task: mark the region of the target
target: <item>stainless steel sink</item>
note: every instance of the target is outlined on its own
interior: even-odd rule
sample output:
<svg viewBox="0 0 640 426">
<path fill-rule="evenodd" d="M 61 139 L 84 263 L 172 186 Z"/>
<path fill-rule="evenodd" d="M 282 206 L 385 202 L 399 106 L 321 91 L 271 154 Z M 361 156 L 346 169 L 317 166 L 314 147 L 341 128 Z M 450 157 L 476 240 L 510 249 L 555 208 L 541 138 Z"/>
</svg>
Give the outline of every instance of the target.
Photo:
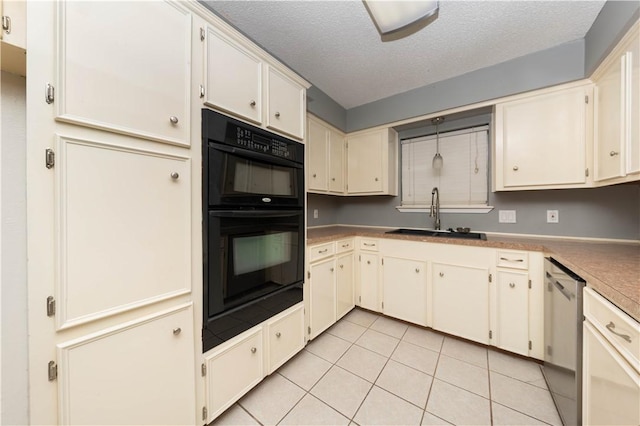
<svg viewBox="0 0 640 426">
<path fill-rule="evenodd" d="M 487 240 L 486 233 L 466 232 L 449 231 L 441 230 L 419 229 L 412 229 L 401 228 L 390 231 L 386 231 L 387 234 L 408 235 L 427 236 L 436 237 L 453 238 L 468 239 Z"/>
</svg>

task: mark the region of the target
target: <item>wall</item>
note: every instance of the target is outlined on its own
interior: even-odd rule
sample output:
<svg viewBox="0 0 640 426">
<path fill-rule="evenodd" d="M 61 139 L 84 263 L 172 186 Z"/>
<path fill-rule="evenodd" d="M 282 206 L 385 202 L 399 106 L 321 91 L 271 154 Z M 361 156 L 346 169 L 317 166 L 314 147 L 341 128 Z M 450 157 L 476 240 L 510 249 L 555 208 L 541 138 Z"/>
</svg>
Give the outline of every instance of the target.
<svg viewBox="0 0 640 426">
<path fill-rule="evenodd" d="M 640 240 L 640 183 L 634 183 L 601 188 L 585 189 L 507 192 L 490 193 L 489 203 L 496 208 L 488 214 L 441 214 L 442 229 L 453 228 L 461 226 L 484 232 L 517 233 L 540 235 L 585 237 Z M 383 226 L 392 227 L 433 228 L 433 218 L 428 217 L 428 213 L 399 213 L 394 206 L 400 205 L 400 197 L 378 196 L 374 197 L 346 197 L 338 199 L 335 224 Z M 516 210 L 517 224 L 498 224 L 498 209 Z M 546 209 L 559 210 L 559 224 L 546 224 Z M 324 200 L 315 199 L 322 196 L 318 195 L 309 200 L 309 209 L 320 208 L 322 213 Z M 316 226 L 314 222 L 310 220 L 308 226 Z"/>
<path fill-rule="evenodd" d="M 2 402 L 2 416 L 0 424 L 28 424 L 28 362 L 27 333 L 26 220 L 26 121 L 25 115 L 26 79 L 2 71 L 0 78 L 0 130 L 0 158 L 1 188 L 0 217 L 2 221 L 0 282 L 1 300 L 2 306 L 0 310 L 2 379 L 1 388 Z"/>
<path fill-rule="evenodd" d="M 346 131 L 347 125 L 347 114 L 346 110 L 331 98 L 315 86 L 311 86 L 307 91 L 307 110 L 337 128 L 343 131 Z"/>
<path fill-rule="evenodd" d="M 590 76 L 599 64 L 614 47 L 615 45 L 632 25 L 640 16 L 640 2 L 636 1 L 613 1 L 609 0 L 605 4 L 592 26 L 585 36 L 585 63 L 584 67 L 586 76 Z"/>
<path fill-rule="evenodd" d="M 307 194 L 307 226 L 321 226 L 339 223 L 337 214 L 339 208 L 342 203 L 342 197 L 316 194 Z M 314 220 L 313 215 L 315 209 L 318 209 L 318 218 Z"/>
</svg>

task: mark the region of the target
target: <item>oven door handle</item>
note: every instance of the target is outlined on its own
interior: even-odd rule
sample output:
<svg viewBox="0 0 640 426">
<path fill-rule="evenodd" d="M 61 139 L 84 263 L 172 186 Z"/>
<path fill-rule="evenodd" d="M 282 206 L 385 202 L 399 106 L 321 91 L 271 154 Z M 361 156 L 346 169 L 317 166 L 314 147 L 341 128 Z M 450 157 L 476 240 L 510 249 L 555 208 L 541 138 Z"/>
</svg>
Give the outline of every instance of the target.
<svg viewBox="0 0 640 426">
<path fill-rule="evenodd" d="M 210 211 L 208 215 L 215 217 L 244 217 L 248 218 L 259 217 L 267 217 L 271 218 L 280 217 L 290 217 L 304 214 L 302 210 L 279 210 L 275 211 L 255 210 L 226 210 L 224 211 Z"/>
<path fill-rule="evenodd" d="M 292 160 L 285 159 L 275 156 L 239 148 L 231 147 L 224 145 L 213 143 L 209 145 L 213 149 L 237 155 L 250 159 L 256 159 L 266 163 L 288 167 L 302 169 L 303 165 Z"/>
</svg>

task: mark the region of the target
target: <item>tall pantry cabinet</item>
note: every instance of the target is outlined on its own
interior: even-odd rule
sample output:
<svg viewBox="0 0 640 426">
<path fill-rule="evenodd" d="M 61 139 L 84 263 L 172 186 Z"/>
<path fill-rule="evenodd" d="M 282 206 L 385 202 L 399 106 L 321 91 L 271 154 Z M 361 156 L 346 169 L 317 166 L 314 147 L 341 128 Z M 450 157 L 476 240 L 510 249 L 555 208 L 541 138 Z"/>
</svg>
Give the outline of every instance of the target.
<svg viewBox="0 0 640 426">
<path fill-rule="evenodd" d="M 191 149 L 192 43 L 192 13 L 177 2 L 27 2 L 28 31 L 27 98 L 27 194 L 30 411 L 32 424 L 89 424 L 98 421 L 105 424 L 192 424 L 196 423 L 195 337 L 192 289 L 193 256 L 192 243 L 193 202 L 192 160 L 199 160 Z"/>
</svg>

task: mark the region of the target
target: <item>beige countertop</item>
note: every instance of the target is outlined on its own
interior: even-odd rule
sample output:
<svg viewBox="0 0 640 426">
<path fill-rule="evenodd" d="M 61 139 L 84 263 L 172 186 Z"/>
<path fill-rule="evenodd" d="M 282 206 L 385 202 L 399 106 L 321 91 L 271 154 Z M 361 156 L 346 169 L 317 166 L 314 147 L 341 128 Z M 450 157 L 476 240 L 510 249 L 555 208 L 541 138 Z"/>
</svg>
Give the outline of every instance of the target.
<svg viewBox="0 0 640 426">
<path fill-rule="evenodd" d="M 331 227 L 309 228 L 307 234 L 307 244 L 312 245 L 345 237 L 358 236 L 399 239 L 435 243 L 453 244 L 532 251 L 541 251 L 557 260 L 587 281 L 587 285 L 597 291 L 640 323 L 640 243 L 625 243 L 555 238 L 534 238 L 526 236 L 494 236 L 489 233 L 487 241 L 404 235 L 393 235 L 384 233 L 391 228 L 375 228 L 348 226 L 329 226 Z"/>
</svg>

